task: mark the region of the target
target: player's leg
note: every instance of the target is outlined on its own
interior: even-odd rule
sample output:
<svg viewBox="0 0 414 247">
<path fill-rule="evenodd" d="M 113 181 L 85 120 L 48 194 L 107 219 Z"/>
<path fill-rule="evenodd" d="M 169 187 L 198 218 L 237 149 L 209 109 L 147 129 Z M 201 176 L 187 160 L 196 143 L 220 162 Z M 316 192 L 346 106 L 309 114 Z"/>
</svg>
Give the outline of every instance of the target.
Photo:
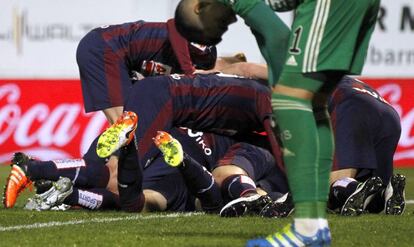
<svg viewBox="0 0 414 247">
<path fill-rule="evenodd" d="M 46 180 L 57 181 L 61 177 L 69 178 L 76 186 L 89 187 L 105 187 L 109 178 L 109 171 L 105 164 L 105 159 L 99 158 L 95 152 L 95 148 L 98 138 L 96 138 L 91 147 L 85 155 L 83 159 L 73 159 L 59 160 L 41 161 L 33 159 L 22 153 L 16 153 L 13 158 L 12 163 L 12 169 L 4 191 L 4 202 L 7 207 L 13 207 L 18 195 L 31 181 Z"/>
<path fill-rule="evenodd" d="M 273 202 L 265 206 L 261 211 L 259 215 L 263 217 L 272 218 L 282 218 L 286 217 L 290 215 L 294 212 L 294 206 L 292 196 L 289 190 L 286 174 L 283 168 L 277 165 L 272 164 L 271 169 L 266 172 L 265 176 L 256 182 L 258 188 L 262 189 L 268 193 L 266 194 L 272 198 Z"/>
<path fill-rule="evenodd" d="M 104 188 L 99 188 L 83 189 L 74 187 L 72 192 L 62 203 L 73 206 L 80 206 L 87 209 L 94 210 L 120 210 L 119 196 L 111 192 Z"/>
<path fill-rule="evenodd" d="M 173 167 L 177 167 L 182 175 L 186 185 L 191 194 L 199 199 L 203 210 L 207 212 L 218 212 L 222 206 L 222 196 L 220 192 L 220 189 L 212 175 L 207 169 L 190 156 L 185 153 L 179 141 L 166 132 L 159 130 L 157 135 L 154 139 L 156 146 L 160 149 L 163 154 L 165 163 Z"/>
<path fill-rule="evenodd" d="M 365 169 L 363 173 L 359 169 L 360 174 L 367 172 L 365 178 L 358 178 L 357 169 L 349 168 L 346 169 L 338 170 L 331 172 L 331 178 L 335 177 L 330 189 L 328 208 L 345 216 L 354 216 L 362 214 L 377 194 L 382 194 L 383 181 L 377 176 L 372 176 L 372 170 Z M 383 199 L 381 204 L 383 206 Z"/>
<path fill-rule="evenodd" d="M 385 214 L 400 215 L 404 212 L 405 206 L 405 176 L 401 174 L 393 174 L 393 160 L 395 151 L 397 147 L 401 132 L 401 125 L 399 116 L 393 108 L 386 104 L 378 104 L 378 112 L 381 112 L 381 119 L 382 127 L 377 134 L 378 143 L 376 142 L 375 151 L 378 165 L 377 169 L 373 172 L 375 176 L 379 176 L 384 182 L 384 187 L 373 199 L 367 207 L 368 212 L 381 212 L 385 207 Z"/>
<path fill-rule="evenodd" d="M 115 123 L 118 118 L 122 115 L 123 111 L 123 106 L 118 106 L 109 108 L 103 110 L 103 112 L 110 124 L 111 124 Z"/>
<path fill-rule="evenodd" d="M 134 142 L 132 142 L 120 149 L 120 154 L 118 166 L 118 187 L 121 209 L 128 212 L 140 212 L 143 208 L 145 201 L 145 197 L 143 193 L 142 185 L 143 173 L 142 168 L 139 164 L 139 160 L 136 147 Z"/>
<path fill-rule="evenodd" d="M 306 237 L 317 236 L 321 244 L 329 244 L 330 240 L 328 226 L 326 218 L 326 206 L 329 169 L 319 170 L 321 167 L 319 156 L 321 149 L 318 128 L 313 113 L 311 100 L 306 100 L 300 97 L 293 97 L 278 93 L 275 93 L 272 102 L 274 109 L 275 116 L 281 136 L 284 162 L 286 168 L 289 185 L 293 198 L 295 206 L 294 223 L 291 228 L 285 230 L 297 233 L 304 241 Z M 324 184 L 327 187 L 320 191 Z M 302 79 L 302 82 L 306 81 L 306 79 Z"/>
<path fill-rule="evenodd" d="M 125 111 L 115 122 L 100 135 L 98 140 L 96 144 L 96 152 L 99 157 L 104 158 L 108 157 L 120 148 L 129 144 L 133 140 L 136 128 L 137 128 L 138 116 L 133 112 Z"/>
<path fill-rule="evenodd" d="M 129 99 L 125 106 L 126 111 L 117 121 L 105 131 L 98 142 L 97 148 L 97 152 L 99 156 L 107 157 L 120 148 L 121 148 L 117 174 L 118 178 L 118 187 L 122 209 L 128 211 L 140 211 L 144 203 L 144 196 L 142 193 L 142 170 L 146 161 L 153 158 L 156 153 L 155 146 L 152 142 L 152 138 L 156 135 L 156 130 L 159 129 L 171 128 L 172 122 L 172 111 L 171 98 L 168 85 L 169 79 L 166 77 L 155 77 L 143 80 L 133 86 L 130 91 Z M 157 92 L 157 100 L 153 100 L 154 92 Z M 138 116 L 141 119 L 137 127 Z M 136 143 L 131 142 L 135 138 Z"/>
<path fill-rule="evenodd" d="M 383 183 L 375 172 L 378 168 L 379 161 L 375 150 L 377 140 L 378 132 L 382 127 L 382 122 L 376 109 L 377 101 L 367 97 L 366 95 L 350 95 L 345 101 L 338 101 L 336 95 L 342 98 L 345 92 L 341 91 L 341 85 L 333 97 L 332 102 L 339 102 L 331 105 L 335 138 L 335 160 L 331 174 L 331 183 L 329 201 L 329 209 L 338 211 L 343 215 L 347 215 L 351 216 L 360 214 L 364 211 L 366 206 L 372 198 L 381 188 Z"/>
<path fill-rule="evenodd" d="M 224 217 L 233 217 L 247 215 L 259 215 L 263 207 L 272 202 L 272 199 L 265 193 L 259 193 L 256 186 L 256 181 L 262 179 L 276 165 L 273 157 L 267 150 L 247 143 L 236 143 L 229 148 L 226 153 L 217 163 L 217 167 L 214 167 L 213 174 L 221 188 L 223 196 L 228 203 L 220 210 L 220 215 Z"/>
<path fill-rule="evenodd" d="M 38 211 L 66 209 L 70 207 L 77 206 L 92 210 L 116 210 L 120 209 L 119 196 L 103 188 L 80 189 L 72 186 L 69 179 L 61 177 L 57 182 L 54 182 L 48 190 L 42 193 L 38 193 L 33 197 L 29 199 L 24 208 L 27 210 L 34 210 Z"/>
<path fill-rule="evenodd" d="M 102 28 L 97 28 L 88 33 L 79 43 L 76 55 L 77 62 L 79 69 L 82 88 L 82 93 L 86 112 L 103 110 L 105 115 L 112 125 L 122 113 L 122 109 L 129 91 L 128 91 L 132 83 L 129 77 L 129 73 L 124 60 L 109 47 L 106 41 L 103 40 L 101 33 Z"/>
<path fill-rule="evenodd" d="M 242 169 L 240 167 L 233 164 L 220 166 L 213 170 L 214 175 L 217 176 L 225 177 L 220 184 L 221 184 L 221 190 L 225 200 L 228 201 L 220 211 L 220 216 L 225 217 L 238 217 L 248 215 L 259 215 L 262 209 L 268 204 L 272 202 L 272 199 L 265 193 L 260 193 L 257 188 L 254 180 Z"/>
</svg>

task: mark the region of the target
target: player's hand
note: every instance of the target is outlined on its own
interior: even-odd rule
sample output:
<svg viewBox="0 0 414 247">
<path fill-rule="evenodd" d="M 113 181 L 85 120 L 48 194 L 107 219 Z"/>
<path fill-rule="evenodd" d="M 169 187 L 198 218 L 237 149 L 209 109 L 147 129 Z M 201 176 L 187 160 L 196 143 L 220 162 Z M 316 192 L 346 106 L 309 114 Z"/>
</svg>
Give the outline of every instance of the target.
<svg viewBox="0 0 414 247">
<path fill-rule="evenodd" d="M 289 11 L 294 9 L 299 5 L 298 0 L 266 0 L 268 4 L 274 11 L 281 12 Z"/>
</svg>

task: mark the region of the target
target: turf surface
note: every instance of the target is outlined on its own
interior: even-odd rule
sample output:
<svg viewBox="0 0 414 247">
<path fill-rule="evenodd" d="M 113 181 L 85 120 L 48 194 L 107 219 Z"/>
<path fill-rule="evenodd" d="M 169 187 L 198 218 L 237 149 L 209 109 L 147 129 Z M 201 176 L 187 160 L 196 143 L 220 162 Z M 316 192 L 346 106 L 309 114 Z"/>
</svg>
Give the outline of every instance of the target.
<svg viewBox="0 0 414 247">
<path fill-rule="evenodd" d="M 251 217 L 226 219 L 211 215 L 195 214 L 131 214 L 111 211 L 107 212 L 95 212 L 84 210 L 74 210 L 63 212 L 32 212 L 21 210 L 26 199 L 32 192 L 27 191 L 21 195 L 14 209 L 7 209 L 0 208 L 0 246 L 161 246 L 244 246 L 246 240 L 253 237 L 266 235 L 287 224 L 292 219 L 265 219 L 257 217 Z M 332 246 L 414 246 L 414 204 L 409 204 L 403 216 L 369 215 L 364 215 L 357 217 L 342 217 L 334 215 L 329 215 L 329 220 L 333 237 Z M 414 200 L 414 169 L 400 169 L 397 172 L 407 175 L 407 200 Z M 10 167 L 0 166 L 0 186 L 3 186 Z"/>
</svg>

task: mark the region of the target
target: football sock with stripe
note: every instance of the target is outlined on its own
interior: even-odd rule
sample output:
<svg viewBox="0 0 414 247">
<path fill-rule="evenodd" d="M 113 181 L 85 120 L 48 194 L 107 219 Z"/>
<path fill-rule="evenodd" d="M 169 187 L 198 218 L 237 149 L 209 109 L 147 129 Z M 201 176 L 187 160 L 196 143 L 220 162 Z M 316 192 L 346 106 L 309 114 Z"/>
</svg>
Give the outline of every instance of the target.
<svg viewBox="0 0 414 247">
<path fill-rule="evenodd" d="M 69 159 L 65 160 L 61 160 L 41 161 L 32 160 L 28 162 L 28 175 L 29 173 L 32 180 L 46 179 L 47 180 L 57 181 L 61 177 L 66 177 L 72 180 L 75 186 L 88 187 L 88 188 L 97 187 L 105 187 L 108 182 L 109 178 L 109 171 L 105 164 L 98 164 L 90 163 L 86 160 L 82 159 Z"/>
<path fill-rule="evenodd" d="M 108 209 L 113 210 L 120 209 L 119 197 L 115 194 L 103 188 L 97 188 L 85 190 L 76 188 L 74 186 L 72 194 L 71 194 L 66 198 L 63 203 L 73 206 L 79 205 L 86 208 L 94 210 L 103 209 Z"/>
<path fill-rule="evenodd" d="M 332 184 L 330 188 L 329 203 L 329 208 L 333 210 L 340 208 L 343 206 L 349 196 L 353 193 L 354 193 L 357 188 L 359 183 L 355 179 L 348 177 L 344 177 L 346 178 L 339 179 Z"/>
<path fill-rule="evenodd" d="M 251 194 L 256 194 L 256 186 L 253 180 L 249 177 L 245 175 L 232 175 L 224 179 L 224 180 L 221 187 L 222 189 L 222 193 L 223 195 L 231 200 L 236 199 L 243 196 Z"/>
<path fill-rule="evenodd" d="M 318 197 L 320 201 L 327 201 L 329 193 L 329 179 L 333 161 L 334 143 L 332 129 L 329 114 L 326 107 L 319 108 L 314 108 L 314 116 L 316 121 L 319 140 L 318 159 L 318 165 L 319 163 L 318 172 L 319 187 L 318 189 L 319 197 Z"/>
<path fill-rule="evenodd" d="M 218 185 L 215 181 L 211 173 L 204 167 L 195 160 L 185 153 L 184 154 L 184 158 L 182 163 L 179 167 L 180 172 L 183 174 L 183 177 L 186 184 L 191 193 L 199 199 L 204 210 L 208 212 L 214 212 L 220 210 L 223 205 L 223 203 L 220 189 Z"/>
<path fill-rule="evenodd" d="M 283 155 L 289 183 L 295 205 L 295 218 L 325 218 L 326 212 L 326 203 L 323 198 L 319 193 L 320 185 L 318 157 L 319 140 L 317 127 L 312 108 L 311 102 L 297 98 L 274 93 L 272 95 L 272 106 L 275 118 L 278 124 L 278 129 L 283 147 Z"/>
</svg>

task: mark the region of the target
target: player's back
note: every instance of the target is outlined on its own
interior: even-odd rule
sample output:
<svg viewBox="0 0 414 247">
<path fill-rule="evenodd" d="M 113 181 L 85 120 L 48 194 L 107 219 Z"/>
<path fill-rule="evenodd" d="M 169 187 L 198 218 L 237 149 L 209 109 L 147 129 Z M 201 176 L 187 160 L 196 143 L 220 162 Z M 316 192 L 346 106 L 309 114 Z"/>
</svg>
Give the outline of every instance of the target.
<svg viewBox="0 0 414 247">
<path fill-rule="evenodd" d="M 115 53 L 122 57 L 124 56 L 129 68 L 134 67 L 141 66 L 142 61 L 147 60 L 154 60 L 168 64 L 168 60 L 174 55 L 169 42 L 167 24 L 164 22 L 147 22 L 140 20 L 139 21 L 107 26 L 100 29 L 102 37 Z"/>
<path fill-rule="evenodd" d="M 338 136 L 348 132 L 353 129 L 360 130 L 370 134 L 374 141 L 379 147 L 378 143 L 391 137 L 396 137 L 394 139 L 398 140 L 401 131 L 400 120 L 399 116 L 395 109 L 384 99 L 380 95 L 376 90 L 367 84 L 357 79 L 345 76 L 341 81 L 333 93 L 328 105 L 332 120 L 336 130 L 336 137 L 338 140 Z M 345 132 L 344 128 L 348 129 Z"/>
<path fill-rule="evenodd" d="M 368 104 L 375 108 L 380 107 L 392 108 L 392 106 L 373 88 L 369 85 L 355 78 L 345 76 L 340 82 L 332 94 L 328 102 L 329 112 L 333 112 L 338 105 L 353 100 L 357 105 L 359 101 L 360 102 L 364 102 L 364 104 Z"/>
<path fill-rule="evenodd" d="M 185 121 L 186 127 L 190 124 L 193 129 L 208 130 L 210 126 L 214 125 L 216 129 L 229 130 L 224 135 L 231 135 L 235 125 L 237 129 L 234 133 L 256 130 L 263 131 L 263 120 L 271 114 L 270 97 L 270 88 L 261 84 L 254 80 L 234 76 L 219 74 L 211 74 L 207 75 L 198 75 L 194 78 L 174 75 L 170 77 L 170 85 L 175 113 L 180 116 L 179 121 Z M 176 123 L 181 125 L 181 122 Z M 222 133 L 214 131 L 216 133 Z"/>
</svg>

